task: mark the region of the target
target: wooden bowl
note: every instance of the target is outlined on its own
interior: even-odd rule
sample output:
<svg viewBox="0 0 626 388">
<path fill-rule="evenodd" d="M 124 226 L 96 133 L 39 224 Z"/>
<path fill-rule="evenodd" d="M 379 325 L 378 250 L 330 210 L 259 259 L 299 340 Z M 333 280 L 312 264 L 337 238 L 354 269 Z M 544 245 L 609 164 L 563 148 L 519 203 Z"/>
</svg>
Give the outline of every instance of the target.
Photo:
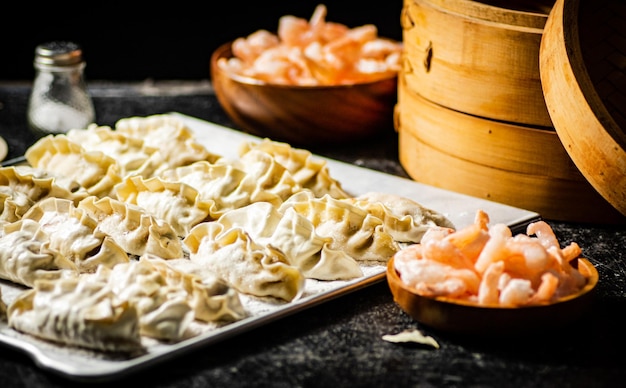
<svg viewBox="0 0 626 388">
<path fill-rule="evenodd" d="M 586 286 L 578 293 L 564 297 L 552 304 L 520 307 L 481 306 L 473 303 L 442 297 L 432 298 L 419 295 L 416 290 L 404 284 L 395 268 L 393 258 L 388 262 L 387 271 L 387 280 L 395 302 L 408 314 L 418 322 L 437 330 L 455 334 L 468 334 L 486 336 L 515 336 L 561 328 L 565 325 L 573 322 L 582 317 L 592 301 L 593 291 L 598 281 L 599 276 L 595 267 L 587 259 L 577 259 L 578 269 L 588 280 Z"/>
<path fill-rule="evenodd" d="M 331 86 L 298 86 L 271 84 L 251 78 L 234 75 L 221 69 L 217 64 L 219 58 L 232 58 L 231 43 L 227 43 L 218 48 L 211 56 L 210 68 L 213 86 L 219 102 L 232 121 L 248 133 L 278 141 L 284 141 L 297 146 L 305 146 L 317 144 L 345 143 L 364 139 L 386 130 L 393 130 L 393 113 L 397 98 L 397 76 L 367 83 Z"/>
</svg>

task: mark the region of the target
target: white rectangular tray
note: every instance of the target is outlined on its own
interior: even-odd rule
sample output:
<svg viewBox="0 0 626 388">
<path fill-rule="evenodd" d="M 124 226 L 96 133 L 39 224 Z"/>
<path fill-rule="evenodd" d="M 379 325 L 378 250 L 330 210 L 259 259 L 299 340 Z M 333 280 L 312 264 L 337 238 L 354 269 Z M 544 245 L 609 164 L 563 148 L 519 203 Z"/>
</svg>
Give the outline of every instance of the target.
<svg viewBox="0 0 626 388">
<path fill-rule="evenodd" d="M 241 298 L 244 304 L 251 312 L 251 317 L 220 327 L 212 328 L 196 336 L 175 344 L 164 344 L 153 341 L 147 342 L 147 353 L 128 358 L 114 357 L 97 352 L 55 345 L 17 332 L 9 327 L 6 322 L 0 321 L 0 343 L 13 347 L 28 354 L 39 367 L 73 380 L 88 382 L 111 380 L 177 356 L 185 352 L 215 343 L 292 314 L 381 281 L 385 279 L 385 266 L 364 267 L 364 276 L 355 280 L 326 282 L 307 280 L 303 297 L 288 304 L 259 306 L 256 301 L 253 307 L 246 298 Z M 410 180 L 326 158 L 331 176 L 340 181 L 344 190 L 355 195 L 373 191 L 394 193 L 414 200 L 445 215 L 459 228 L 471 224 L 478 209 L 482 209 L 489 215 L 491 224 L 504 223 L 514 231 L 521 231 L 528 223 L 541 219 L 537 213 L 448 191 L 415 182 Z M 185 121 L 197 138 L 209 151 L 226 157 L 237 158 L 237 148 L 243 141 L 259 139 L 250 135 L 178 113 L 172 113 Z M 0 287 L 5 303 L 9 304 L 22 289 L 8 282 L 0 282 Z"/>
</svg>

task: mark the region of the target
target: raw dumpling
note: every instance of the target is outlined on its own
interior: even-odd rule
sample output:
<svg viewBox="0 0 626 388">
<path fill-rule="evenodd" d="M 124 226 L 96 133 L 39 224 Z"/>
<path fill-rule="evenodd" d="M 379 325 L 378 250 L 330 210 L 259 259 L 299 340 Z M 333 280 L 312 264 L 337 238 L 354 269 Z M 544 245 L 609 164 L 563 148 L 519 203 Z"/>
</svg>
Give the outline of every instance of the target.
<svg viewBox="0 0 626 388">
<path fill-rule="evenodd" d="M 332 238 L 330 248 L 344 251 L 359 262 L 366 262 L 385 263 L 401 248 L 391 235 L 385 229 L 383 221 L 362 209 L 347 202 L 332 198 L 329 194 L 316 199 L 311 191 L 306 190 L 295 194 L 280 206 L 279 211 L 284 213 L 290 208 L 310 220 L 315 227 L 315 231 L 319 236 Z"/>
<path fill-rule="evenodd" d="M 21 164 L 7 168 L 15 168 L 16 173 L 24 177 L 29 176 L 37 180 L 50 180 L 52 183 L 52 191 L 46 196 L 70 199 L 76 202 L 88 196 L 90 194 L 78 182 L 70 178 L 52 173 L 40 168 L 35 168 L 26 164 Z"/>
<path fill-rule="evenodd" d="M 277 205 L 296 192 L 302 189 L 293 178 L 290 172 L 281 164 L 276 161 L 271 155 L 261 151 L 250 151 L 241 157 L 235 164 L 248 174 L 244 178 L 246 185 L 254 188 L 250 196 L 250 202 L 256 202 L 265 201 Z"/>
<path fill-rule="evenodd" d="M 197 190 L 201 201 L 211 203 L 209 211 L 211 219 L 217 219 L 227 211 L 245 206 L 251 203 L 253 194 L 257 188 L 257 183 L 248 177 L 245 171 L 239 169 L 230 164 L 213 164 L 201 160 L 190 165 L 164 171 L 160 176 L 163 180 L 185 183 Z M 280 203 L 282 199 L 275 197 L 274 199 Z M 271 201 L 271 197 L 264 197 Z"/>
<path fill-rule="evenodd" d="M 50 248 L 58 251 L 68 259 L 74 263 L 80 272 L 90 272 L 95 270 L 97 266 L 102 265 L 110 267 L 120 263 L 128 262 L 129 258 L 127 254 L 113 239 L 97 229 L 98 224 L 96 220 L 90 217 L 85 211 L 74 206 L 73 202 L 69 200 L 51 197 L 39 202 L 29 209 L 22 219 L 28 219 L 38 222 L 44 232 L 50 237 Z"/>
<path fill-rule="evenodd" d="M 183 241 L 190 251 L 190 260 L 211 271 L 237 290 L 243 293 L 260 297 L 273 297 L 287 301 L 291 301 L 299 297 L 304 290 L 305 278 L 299 269 L 291 264 L 281 251 L 269 245 L 265 246 L 255 243 L 243 229 L 239 228 L 224 229 L 222 225 L 216 222 L 204 222 L 194 227 L 189 234 Z"/>
<path fill-rule="evenodd" d="M 34 203 L 27 195 L 19 191 L 15 191 L 12 187 L 3 185 L 0 188 L 0 225 L 13 222 L 20 220 L 24 213 L 26 213 Z"/>
<path fill-rule="evenodd" d="M 125 136 L 141 139 L 150 147 L 159 148 L 167 143 L 171 141 L 186 140 L 193 139 L 193 135 L 190 129 L 184 123 L 184 122 L 173 116 L 165 114 L 158 114 L 144 117 L 137 116 L 133 117 L 123 118 L 117 121 L 115 125 L 115 131 Z"/>
<path fill-rule="evenodd" d="M 13 222 L 18 220 L 37 202 L 48 197 L 53 197 L 69 199 L 75 203 L 89 195 L 77 184 L 69 189 L 67 187 L 57 184 L 57 180 L 53 177 L 46 176 L 40 177 L 36 175 L 37 171 L 30 169 L 19 169 L 14 166 L 9 167 L 0 167 L 0 222 Z"/>
<path fill-rule="evenodd" d="M 133 262 L 133 271 L 138 271 L 150 276 L 150 274 L 158 274 L 164 286 L 162 291 L 166 290 L 174 296 L 184 294 L 186 302 L 190 307 L 195 320 L 207 322 L 232 322 L 244 318 L 248 315 L 241 302 L 238 292 L 213 274 L 204 273 L 202 278 L 191 272 L 183 271 L 173 263 L 185 261 L 192 264 L 188 259 L 167 260 L 148 254 L 140 257 L 139 262 Z M 117 274 L 121 277 L 127 277 L 127 271 L 122 267 L 116 266 L 112 272 L 114 277 L 118 282 Z M 125 287 L 117 282 L 116 287 L 126 293 Z"/>
<path fill-rule="evenodd" d="M 332 244 L 332 239 L 328 237 L 321 237 L 315 233 L 315 228 L 310 221 L 290 208 L 283 215 L 273 206 L 266 202 L 258 202 L 239 209 L 230 211 L 216 221 L 223 225 L 224 229 L 241 228 L 258 244 L 268 246 L 274 246 L 284 253 L 291 264 L 299 268 L 306 278 L 322 280 L 347 280 L 364 275 L 358 263 L 344 251 L 330 248 Z"/>
<path fill-rule="evenodd" d="M 201 144 L 196 141 L 191 130 L 180 120 L 173 116 L 164 114 L 144 117 L 130 117 L 119 120 L 115 125 L 115 131 L 126 136 L 143 140 L 145 146 L 157 149 L 151 156 L 149 161 L 142 167 L 141 175 L 146 177 L 159 175 L 162 171 L 176 167 L 188 165 L 198 161 L 216 162 L 221 156 L 210 152 Z"/>
<path fill-rule="evenodd" d="M 351 197 L 342 189 L 340 182 L 331 177 L 328 170 L 327 162 L 321 159 L 315 159 L 310 151 L 291 147 L 288 143 L 272 141 L 266 138 L 259 142 L 245 142 L 240 145 L 239 153 L 240 157 L 253 150 L 257 150 L 267 153 L 286 168 L 300 187 L 311 190 L 316 197 L 320 197 L 326 194 L 338 199 Z"/>
<path fill-rule="evenodd" d="M 116 187 L 117 199 L 123 202 L 139 206 L 153 216 L 170 224 L 180 238 L 187 235 L 192 227 L 206 220 L 209 216 L 209 210 L 212 203 L 202 201 L 197 190 L 185 183 L 166 181 L 158 177 L 150 178 L 146 180 L 138 176 L 133 176 L 125 179 L 121 184 Z"/>
<path fill-rule="evenodd" d="M 52 281 L 37 281 L 33 290 L 20 294 L 8 308 L 9 326 L 35 336 L 70 345 L 108 351 L 137 351 L 141 349 L 141 336 L 174 343 L 184 338 L 193 319 L 209 322 L 230 322 L 243 318 L 246 314 L 236 292 L 214 278 L 212 282 L 204 283 L 196 276 L 181 272 L 169 266 L 163 259 L 152 256 L 143 256 L 136 260 L 109 268 L 102 265 L 93 273 L 70 276 Z"/>
<path fill-rule="evenodd" d="M 40 139 L 26 150 L 25 156 L 28 163 L 34 168 L 43 170 L 53 175 L 73 180 L 85 188 L 89 194 L 101 197 L 110 196 L 115 185 L 121 181 L 119 167 L 114 159 L 99 151 L 86 151 L 79 145 L 68 139 L 66 135 L 49 135 Z"/>
<path fill-rule="evenodd" d="M 61 277 L 64 272 L 76 272 L 78 267 L 57 250 L 50 247 L 50 237 L 35 220 L 23 219 L 13 223 L 5 225 L 2 237 L 0 237 L 0 278 L 29 287 L 33 286 L 36 280 L 43 279 L 55 279 Z"/>
<path fill-rule="evenodd" d="M 141 175 L 145 173 L 142 169 L 149 159 L 152 154 L 156 152 L 158 148 L 146 146 L 142 139 L 127 136 L 106 126 L 97 126 L 93 124 L 86 129 L 73 129 L 67 132 L 67 137 L 72 141 L 78 144 L 88 151 L 100 151 L 114 159 L 120 168 L 120 176 L 125 177 L 131 175 Z"/>
<path fill-rule="evenodd" d="M 154 266 L 146 260 L 141 260 L 119 265 L 111 269 L 101 268 L 93 275 L 84 277 L 83 282 L 100 282 L 107 283 L 108 288 L 115 294 L 118 299 L 132 306 L 138 311 L 140 334 L 145 336 L 162 340 L 172 341 L 179 340 L 184 334 L 186 329 L 194 318 L 192 308 L 187 302 L 188 296 L 183 290 L 170 286 L 160 272 L 155 270 Z"/>
<path fill-rule="evenodd" d="M 397 195 L 377 192 L 370 192 L 354 198 L 344 200 L 364 210 L 383 220 L 386 229 L 394 238 L 397 242 L 419 243 L 424 233 L 430 228 L 434 226 L 439 226 L 454 229 L 454 224 L 443 215 L 420 204 L 408 198 Z"/>
<path fill-rule="evenodd" d="M 118 297 L 105 280 L 92 277 L 88 280 L 77 276 L 51 280 L 38 280 L 32 289 L 22 292 L 8 307 L 7 311 L 9 327 L 36 337 L 64 344 L 109 352 L 142 352 L 139 318 L 136 306 Z"/>
<path fill-rule="evenodd" d="M 152 254 L 167 259 L 183 257 L 184 253 L 181 240 L 169 223 L 155 218 L 138 206 L 113 199 L 109 197 L 99 199 L 93 195 L 79 202 L 77 207 L 81 209 L 98 222 L 97 230 L 101 231 L 109 236 L 129 254 L 140 256 L 144 254 Z"/>
</svg>

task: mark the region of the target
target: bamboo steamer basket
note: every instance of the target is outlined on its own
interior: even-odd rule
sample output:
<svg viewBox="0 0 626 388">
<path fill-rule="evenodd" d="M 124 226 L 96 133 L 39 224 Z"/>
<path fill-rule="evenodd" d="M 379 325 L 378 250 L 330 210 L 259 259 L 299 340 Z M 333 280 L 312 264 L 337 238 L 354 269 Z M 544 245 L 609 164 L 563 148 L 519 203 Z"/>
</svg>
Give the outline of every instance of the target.
<svg viewBox="0 0 626 388">
<path fill-rule="evenodd" d="M 590 184 L 575 166 L 560 142 L 556 132 L 515 125 L 473 116 L 434 104 L 413 92 L 401 78 L 398 86 L 401 109 L 396 109 L 396 125 L 399 130 L 399 157 L 401 163 L 411 178 L 423 183 L 453 191 L 538 212 L 543 218 L 567 221 L 578 221 L 602 223 L 620 222 L 621 216 Z"/>
<path fill-rule="evenodd" d="M 553 126 L 546 106 L 542 90 L 539 66 L 539 50 L 544 27 L 553 2 L 545 0 L 476 1 L 466 0 L 405 0 L 401 18 L 406 54 L 405 72 L 407 86 L 427 99 L 452 109 L 482 117 L 516 123 L 548 127 Z"/>
<path fill-rule="evenodd" d="M 626 57 L 617 55 L 616 51 L 626 52 L 625 46 L 610 50 L 589 38 L 585 50 L 594 53 L 583 55 L 577 33 L 578 25 L 571 18 L 577 19 L 578 2 L 561 0 L 555 2 L 542 26 L 535 13 L 502 10 L 498 15 L 509 24 L 529 24 L 529 20 L 534 20 L 533 34 L 543 31 L 537 47 L 533 48 L 537 66 L 531 78 L 539 77 L 543 107 L 550 120 L 531 120 L 493 112 L 507 112 L 498 90 L 507 82 L 520 83 L 520 77 L 506 81 L 495 79 L 504 73 L 485 65 L 481 55 L 465 55 L 466 65 L 445 63 L 443 53 L 459 53 L 459 41 L 484 39 L 501 48 L 510 43 L 508 34 L 500 34 L 507 43 L 498 43 L 496 38 L 476 33 L 475 19 L 494 19 L 495 1 L 487 5 L 474 1 L 406 0 L 402 18 L 405 49 L 405 56 L 398 83 L 398 102 L 395 113 L 395 126 L 399 136 L 399 155 L 401 164 L 413 179 L 434 186 L 538 212 L 546 219 L 579 222 L 606 223 L 626 223 L 626 157 L 624 153 L 626 118 L 626 104 L 618 104 L 626 86 L 624 80 Z M 445 19 L 450 23 L 447 38 L 431 41 L 432 26 L 425 27 L 435 19 L 439 28 Z M 622 11 L 612 11 L 618 21 L 614 23 L 621 34 L 624 6 L 614 6 Z M 619 65 L 612 78 L 604 77 L 610 58 Z M 592 27 L 586 22 L 586 30 L 596 31 L 606 21 L 596 18 Z M 422 48 L 425 42 L 433 50 L 425 60 Z M 524 64 L 512 74 L 527 74 L 528 64 Z M 528 113 L 526 101 L 518 94 L 519 105 Z M 595 49 L 603 50 L 606 59 L 599 59 Z M 604 29 L 603 39 L 616 38 Z M 479 63 L 484 71 L 468 71 Z M 585 11 L 585 15 L 598 15 L 595 9 Z M 488 68 L 494 72 L 491 78 L 485 74 Z M 492 23 L 491 27 L 502 28 L 502 23 Z M 623 41 L 626 33 L 611 43 Z M 456 13 L 448 12 L 454 5 Z M 454 19 L 463 26 L 456 27 Z M 595 69 L 587 75 L 587 68 Z M 468 17 L 457 17 L 468 12 Z M 439 53 L 438 63 L 435 47 Z"/>
<path fill-rule="evenodd" d="M 626 217 L 626 22 L 626 7 L 623 3 L 606 0 L 581 1 L 577 0 L 558 0 L 546 26 L 546 35 L 541 44 L 540 66 L 546 102 L 560 139 L 571 158 L 585 177 L 601 195 Z"/>
<path fill-rule="evenodd" d="M 472 163 L 525 174 L 585 182 L 584 178 L 570 158 L 560 142 L 556 132 L 542 129 L 478 117 L 444 107 L 427 100 L 413 91 L 404 81 L 398 91 L 402 106 L 399 121 L 403 124 L 411 124 L 401 127 L 401 135 L 405 132 L 431 147 L 439 150 L 453 157 L 466 160 Z M 408 168 L 412 170 L 410 150 L 407 150 L 406 161 Z"/>
</svg>

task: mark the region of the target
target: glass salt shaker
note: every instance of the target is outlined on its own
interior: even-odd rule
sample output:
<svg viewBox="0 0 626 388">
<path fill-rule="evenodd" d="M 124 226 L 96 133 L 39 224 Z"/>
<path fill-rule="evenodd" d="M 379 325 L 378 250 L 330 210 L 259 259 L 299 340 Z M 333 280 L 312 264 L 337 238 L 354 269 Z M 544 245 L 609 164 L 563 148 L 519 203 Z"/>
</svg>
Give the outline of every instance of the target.
<svg viewBox="0 0 626 388">
<path fill-rule="evenodd" d="M 56 41 L 42 44 L 36 47 L 34 63 L 35 71 L 35 77 L 28 104 L 28 123 L 32 131 L 40 136 L 65 133 L 71 129 L 86 129 L 95 119 L 95 113 L 92 101 L 87 89 L 84 74 L 85 63 L 80 46 L 72 42 L 62 42 Z"/>
</svg>

